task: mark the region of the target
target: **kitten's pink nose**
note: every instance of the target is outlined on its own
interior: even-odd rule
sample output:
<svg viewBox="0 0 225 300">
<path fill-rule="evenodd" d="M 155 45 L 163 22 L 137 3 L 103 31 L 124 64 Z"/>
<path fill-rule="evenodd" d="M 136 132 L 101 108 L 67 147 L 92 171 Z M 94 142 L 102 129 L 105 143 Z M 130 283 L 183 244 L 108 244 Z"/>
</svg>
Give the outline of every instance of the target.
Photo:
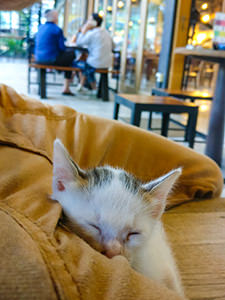
<svg viewBox="0 0 225 300">
<path fill-rule="evenodd" d="M 103 254 L 109 258 L 111 258 L 115 256 L 120 255 L 122 252 L 122 247 L 120 243 L 116 240 L 112 240 L 114 241 L 111 241 L 104 245 L 104 250 L 102 251 L 102 255 Z"/>
</svg>

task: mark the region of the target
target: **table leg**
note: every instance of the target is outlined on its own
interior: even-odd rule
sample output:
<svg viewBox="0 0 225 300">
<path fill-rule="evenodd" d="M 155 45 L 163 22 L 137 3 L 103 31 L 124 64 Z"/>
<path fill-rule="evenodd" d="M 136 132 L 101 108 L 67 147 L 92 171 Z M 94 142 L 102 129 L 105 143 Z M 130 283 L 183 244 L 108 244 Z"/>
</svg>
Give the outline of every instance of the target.
<svg viewBox="0 0 225 300">
<path fill-rule="evenodd" d="M 190 123 L 190 116 L 192 115 L 188 114 L 188 118 L 186 126 L 185 131 L 184 141 L 187 142 L 189 137 L 188 138 L 189 133 Z"/>
<path fill-rule="evenodd" d="M 132 108 L 131 121 L 130 119 L 130 124 L 137 126 L 141 125 L 140 124 L 141 111 L 136 105 Z"/>
<path fill-rule="evenodd" d="M 151 130 L 152 126 L 152 111 L 150 111 L 149 114 L 148 126 L 147 129 L 150 130 Z"/>
<path fill-rule="evenodd" d="M 168 113 L 163 113 L 162 121 L 161 134 L 161 135 L 166 137 L 168 136 L 169 120 L 170 114 Z"/>
<path fill-rule="evenodd" d="M 198 112 L 198 107 L 196 110 L 189 114 L 189 118 L 188 133 L 188 137 L 189 147 L 192 148 L 194 147 L 195 138 L 196 132 L 196 128 Z"/>
<path fill-rule="evenodd" d="M 216 86 L 215 94 L 212 103 L 207 139 L 206 144 L 206 149 L 205 153 L 211 158 L 215 160 L 220 166 L 222 162 L 223 143 L 224 139 L 224 132 L 225 110 L 225 64 L 220 64 Z"/>
<path fill-rule="evenodd" d="M 120 104 L 115 102 L 114 104 L 113 119 L 117 120 L 118 118 L 119 111 L 120 105 Z"/>
</svg>

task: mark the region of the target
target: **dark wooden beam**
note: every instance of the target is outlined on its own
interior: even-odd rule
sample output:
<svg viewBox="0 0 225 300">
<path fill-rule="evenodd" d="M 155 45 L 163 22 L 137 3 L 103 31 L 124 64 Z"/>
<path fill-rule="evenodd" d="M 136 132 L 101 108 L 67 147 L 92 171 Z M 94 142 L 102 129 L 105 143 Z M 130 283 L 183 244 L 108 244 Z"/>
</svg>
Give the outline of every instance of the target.
<svg viewBox="0 0 225 300">
<path fill-rule="evenodd" d="M 169 0 L 167 1 L 166 1 L 164 26 L 163 30 L 162 43 L 159 62 L 158 68 L 158 72 L 160 72 L 164 74 L 164 78 L 162 87 L 165 88 L 168 86 L 168 82 L 169 74 L 171 53 L 172 49 L 173 37 L 175 20 L 176 12 L 176 6 L 177 0 Z"/>
</svg>

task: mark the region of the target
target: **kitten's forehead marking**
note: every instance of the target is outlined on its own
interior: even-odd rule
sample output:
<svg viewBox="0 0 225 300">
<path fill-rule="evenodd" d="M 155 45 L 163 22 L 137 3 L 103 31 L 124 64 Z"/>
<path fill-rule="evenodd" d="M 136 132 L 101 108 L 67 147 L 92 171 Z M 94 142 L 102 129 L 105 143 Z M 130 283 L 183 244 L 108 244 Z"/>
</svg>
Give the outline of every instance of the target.
<svg viewBox="0 0 225 300">
<path fill-rule="evenodd" d="M 119 180 L 121 181 L 125 188 L 134 193 L 137 193 L 139 189 L 140 183 L 140 181 L 135 178 L 131 175 L 125 172 L 126 171 L 121 171 L 119 174 Z"/>
<path fill-rule="evenodd" d="M 89 185 L 90 187 L 99 186 L 99 187 L 103 185 L 109 184 L 112 180 L 114 176 L 113 173 L 113 171 L 108 167 L 98 167 L 88 171 L 87 174 L 89 181 Z"/>
<path fill-rule="evenodd" d="M 140 183 L 141 185 L 140 181 L 135 178 L 134 177 L 123 170 L 119 169 L 112 169 L 111 167 L 105 166 L 107 167 L 98 167 L 88 171 L 87 173 L 89 181 L 89 185 L 90 187 L 99 186 L 99 187 L 105 185 L 110 184 L 115 177 L 117 177 L 124 187 L 125 188 L 133 193 L 136 193 L 139 189 Z"/>
</svg>

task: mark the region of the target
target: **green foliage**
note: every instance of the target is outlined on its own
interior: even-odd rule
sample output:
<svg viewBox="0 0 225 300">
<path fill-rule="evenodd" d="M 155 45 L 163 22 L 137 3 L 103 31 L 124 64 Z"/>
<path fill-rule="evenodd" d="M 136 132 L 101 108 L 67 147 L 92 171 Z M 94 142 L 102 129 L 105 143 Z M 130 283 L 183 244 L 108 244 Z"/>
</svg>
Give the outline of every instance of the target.
<svg viewBox="0 0 225 300">
<path fill-rule="evenodd" d="M 26 53 L 26 49 L 25 49 L 23 41 L 11 38 L 1 38 L 0 41 L 0 54 L 11 57 L 25 57 Z"/>
<path fill-rule="evenodd" d="M 22 37 L 26 36 L 29 30 L 29 11 L 28 9 L 24 9 L 23 11 L 16 12 L 17 16 L 17 17 L 14 21 L 14 28 L 12 25 L 12 17 L 13 17 L 11 12 L 8 12 L 8 17 L 3 18 L 2 12 L 0 10 L 0 27 L 2 33 L 3 31 L 3 37 L 0 37 L 0 56 L 15 57 L 25 57 L 26 53 L 25 44 L 20 38 L 21 35 Z M 13 36 L 17 36 L 19 38 L 13 38 Z M 4 34 L 8 35 L 6 36 L 8 37 L 4 37 Z M 9 36 L 12 35 L 12 37 Z"/>
</svg>

